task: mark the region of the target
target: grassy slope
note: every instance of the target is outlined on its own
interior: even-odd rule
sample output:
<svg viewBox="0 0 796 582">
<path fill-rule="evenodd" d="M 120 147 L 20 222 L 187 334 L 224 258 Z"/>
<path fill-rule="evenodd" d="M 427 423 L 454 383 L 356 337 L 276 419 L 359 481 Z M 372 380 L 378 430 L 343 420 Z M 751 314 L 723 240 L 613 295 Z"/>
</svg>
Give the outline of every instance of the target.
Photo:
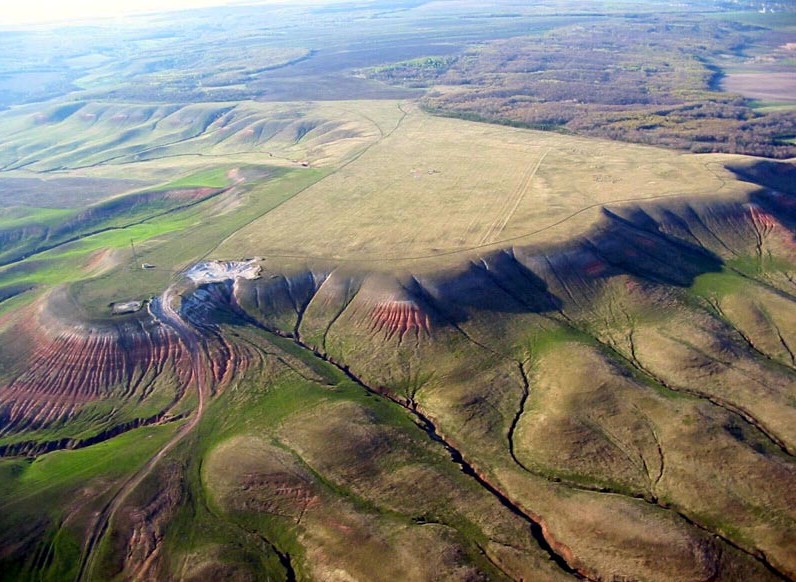
<svg viewBox="0 0 796 582">
<path fill-rule="evenodd" d="M 56 580 L 75 575 L 74 570 L 80 550 L 81 524 L 114 485 L 152 456 L 169 437 L 176 426 L 171 425 L 133 430 L 110 441 L 77 451 L 58 451 L 31 461 L 8 459 L 0 461 L 2 497 L 3 546 L 8 547 L 23 542 L 32 530 L 38 532 L 37 539 L 22 556 L 5 562 L 2 569 L 2 579 L 13 580 L 35 577 L 47 580 Z"/>
<path fill-rule="evenodd" d="M 67 282 L 90 314 L 103 314 L 109 300 L 157 295 L 184 266 L 204 255 L 223 257 L 336 254 L 352 260 L 368 256 L 367 268 L 394 268 L 385 258 L 458 251 L 508 238 L 566 240 L 593 223 L 598 212 L 585 213 L 537 237 L 525 237 L 529 224 L 537 231 L 593 203 L 676 194 L 745 196 L 751 187 L 730 182 L 714 159 L 680 156 L 657 150 L 431 118 L 414 112 L 394 131 L 401 113 L 395 102 L 306 106 L 247 104 L 237 112 L 245 120 L 231 138 L 208 122 L 222 107 L 211 105 L 162 114 L 151 131 L 137 120 L 127 141 L 90 116 L 102 117 L 102 104 L 40 129 L 21 117 L 11 143 L 42 171 L 63 167 L 95 177 L 136 171 L 170 187 L 219 186 L 227 169 L 264 162 L 288 169 L 244 185 L 233 195 L 136 226 L 92 236 L 0 273 L 2 283 L 51 285 Z M 715 332 L 716 321 L 726 317 L 776 362 L 771 372 L 743 350 L 742 366 L 775 381 L 790 378 L 787 349 L 778 344 L 776 333 L 793 329 L 790 305 L 766 294 L 792 265 L 752 264 L 744 257 L 721 272 L 701 275 L 689 291 L 646 304 L 624 294 L 591 296 L 593 313 L 566 305 L 567 320 L 516 313 L 479 313 L 456 330 L 435 331 L 434 342 L 396 345 L 352 317 L 342 316 L 330 338 L 330 351 L 364 376 L 424 405 L 475 463 L 524 505 L 547 516 L 554 534 L 567 540 L 578 557 L 605 574 L 645 571 L 652 556 L 667 554 L 667 568 L 649 576 L 705 578 L 711 573 L 693 570 L 692 548 L 722 547 L 725 579 L 764 577 L 750 557 L 684 523 L 677 510 L 746 549 L 760 543 L 779 560 L 792 514 L 776 490 L 787 491 L 792 460 L 732 415 L 666 388 L 661 382 L 681 371 L 656 359 L 655 343 L 637 353 L 649 372 L 632 367 L 626 333 L 651 334 L 666 322 L 659 313 L 677 313 L 672 335 L 687 329 L 689 317 Z M 234 341 L 269 352 L 214 400 L 196 433 L 169 456 L 131 498 L 126 509 L 155 508 L 151 521 L 164 538 L 160 576 L 286 579 L 285 553 L 299 577 L 321 577 L 343 571 L 415 580 L 444 572 L 465 578 L 474 568 L 499 579 L 495 559 L 511 578 L 564 579 L 515 520 L 462 474 L 399 406 L 368 395 L 338 370 L 288 340 L 230 325 L 223 332 Z M 1 568 L 10 578 L 71 578 L 80 548 L 81 526 L 108 484 L 135 469 L 165 441 L 174 425 L 136 430 L 86 450 L 51 453 L 34 461 L 0 460 L 3 532 L 36 542 Z M 134 519 L 121 511 L 103 542 L 98 580 L 118 575 Z M 258 118 L 299 113 L 317 120 L 280 127 L 268 140 L 257 141 Z M 105 247 L 119 249 L 122 265 L 88 280 L 87 258 Z M 662 437 L 669 472 L 655 483 L 657 451 L 646 427 L 635 425 L 641 409 Z M 510 456 L 507 435 L 523 391 L 518 364 L 530 375 L 532 392 L 516 422 L 516 460 Z M 126 268 L 130 237 L 135 239 L 139 260 L 156 264 L 152 272 Z M 287 483 L 313 502 L 301 518 L 291 496 L 278 493 Z M 768 487 L 750 492 L 730 477 L 748 472 Z M 703 357 L 711 337 L 692 337 L 688 359 Z M 161 499 L 175 467 L 185 467 L 172 500 Z M 719 300 L 723 315 L 706 317 L 707 301 Z M 137 109 L 116 104 L 104 122 Z M 0 305 L 0 314 L 11 312 L 25 296 Z M 99 416 L 115 403 L 109 400 L 93 407 Z M 785 427 L 793 402 L 778 410 Z M 720 381 L 742 386 L 738 376 L 718 376 Z M 358 158 L 358 153 L 381 136 L 389 136 Z M 85 143 L 59 147 L 78 133 Z M 35 160 L 37 147 L 49 152 L 49 160 Z M 327 118 L 345 123 L 323 128 Z M 404 568 L 385 572 L 385 562 Z M 306 158 L 314 168 L 296 168 Z M 460 260 L 455 254 L 434 264 Z M 755 400 L 740 392 L 744 405 Z"/>
<path fill-rule="evenodd" d="M 211 128 L 197 134 L 197 147 L 207 154 L 199 158 L 185 158 L 181 151 L 172 159 L 167 152 L 159 152 L 163 159 L 136 164 L 135 169 L 163 183 L 152 190 L 177 190 L 196 187 L 217 188 L 230 185 L 229 172 L 241 172 L 235 180 L 242 180 L 230 193 L 172 213 L 169 205 L 159 208 L 157 202 L 136 206 L 122 214 L 115 213 L 86 229 L 94 234 L 36 255 L 0 270 L 0 284 L 8 287 L 57 284 L 84 280 L 92 274 L 91 258 L 95 252 L 115 249 L 117 266 L 94 283 L 81 284 L 81 294 L 90 310 L 102 314 L 108 301 L 119 300 L 120 289 L 126 298 L 139 298 L 159 294 L 173 275 L 250 221 L 282 203 L 326 174 L 325 166 L 346 160 L 394 124 L 399 111 L 394 103 L 372 103 L 355 111 L 349 103 L 328 105 L 247 105 L 241 127 L 228 120 L 235 135 L 224 135 L 224 141 L 232 144 L 212 155 L 215 131 Z M 114 106 L 113 112 L 105 112 L 109 126 L 95 136 L 78 129 L 87 119 L 74 119 L 76 113 L 57 124 L 63 135 L 78 133 L 85 146 L 66 150 L 76 167 L 84 165 L 81 152 L 89 149 L 102 151 L 106 161 L 91 162 L 98 165 L 69 173 L 101 177 L 124 171 L 130 161 L 125 158 L 116 160 L 94 139 L 111 139 L 120 129 L 112 127 L 111 120 L 119 111 L 131 118 L 136 116 L 135 107 Z M 61 211 L 31 209 L 22 217 L 10 214 L 8 227 L 48 226 Z M 35 127 L 23 127 L 18 133 L 18 140 L 39 144 L 45 134 Z M 132 272 L 131 239 L 135 245 L 140 261 L 158 265 L 156 270 Z M 148 144 L 157 137 L 134 134 L 132 140 L 124 138 L 119 147 L 137 149 L 136 142 Z M 251 125 L 265 123 L 268 114 L 283 119 L 270 129 L 257 129 L 254 143 Z M 317 168 L 303 168 L 292 160 L 312 159 Z M 51 246 L 59 242 L 55 240 L 37 244 Z M 184 176 L 166 180 L 162 178 L 175 174 Z M 48 135 L 47 140 L 55 143 L 58 137 Z M 16 113 L 14 119 L 24 119 L 24 114 Z M 336 132 L 332 140 L 327 137 L 329 131 Z M 306 118 L 300 122 L 295 121 L 296 116 Z M 175 127 L 164 122 L 166 129 Z"/>
<path fill-rule="evenodd" d="M 778 328 L 792 334 L 792 302 L 764 295 L 764 287 L 749 282 L 735 287 L 711 286 L 714 292 L 727 293 L 724 313 L 718 318 L 707 303 L 692 303 L 687 292 L 650 288 L 641 293 L 620 278 L 582 305 L 565 303 L 566 318 L 490 312 L 472 317 L 460 324 L 470 343 L 450 329 L 435 330 L 433 342 L 421 338 L 419 350 L 410 339 L 401 345 L 365 328 L 353 318 L 338 321 L 328 341 L 330 351 L 373 385 L 404 387 L 425 370 L 435 373 L 414 387 L 412 395 L 458 443 L 475 464 L 494 475 L 517 499 L 549 518 L 552 532 L 568 540 L 574 553 L 604 572 L 634 571 L 638 576 L 662 577 L 683 575 L 691 561 L 678 539 L 700 537 L 699 530 L 684 526 L 677 516 L 678 512 L 749 551 L 760 546 L 781 570 L 788 572 L 793 516 L 787 491 L 794 475 L 792 457 L 738 416 L 707 399 L 726 400 L 762 419 L 793 448 L 792 417 L 793 362 L 776 340 Z M 670 570 L 647 571 L 639 558 L 655 548 L 666 547 Z M 517 411 L 523 392 L 516 366 L 521 362 L 528 376 L 530 396 Z M 732 326 L 745 332 L 766 357 L 744 345 Z M 736 566 L 726 565 L 726 579 L 745 579 L 729 572 L 748 559 L 736 554 Z M 520 418 L 514 429 L 513 457 L 506 441 L 514 418 Z M 642 522 L 656 532 L 654 541 L 635 529 Z M 698 280 L 693 293 L 705 293 L 705 282 Z M 743 297 L 752 297 L 752 307 L 736 304 Z M 756 475 L 749 481 L 737 482 L 737 474 Z M 604 556 L 607 547 L 618 548 L 608 561 Z M 769 321 L 755 316 L 755 308 L 770 316 Z M 768 387 L 755 386 L 750 378 L 757 379 Z M 671 344 L 682 342 L 678 352 Z M 779 363 L 767 363 L 767 355 Z"/>
<path fill-rule="evenodd" d="M 427 543 L 462 556 L 458 561 L 438 563 L 443 568 L 475 567 L 497 575 L 481 557 L 479 547 L 490 547 L 493 559 L 500 555 L 500 535 L 485 522 L 474 493 L 444 456 L 431 451 L 399 407 L 369 398 L 334 369 L 288 341 L 254 336 L 247 340 L 310 368 L 287 372 L 267 355 L 264 376 L 240 379 L 215 401 L 190 446 L 184 444 L 173 460 L 188 464 L 179 504 L 166 511 L 164 568 L 200 578 L 217 567 L 283 576 L 284 564 L 278 553 L 289 554 L 300 574 L 318 576 L 337 567 L 370 572 L 386 546 L 397 552 L 396 559 L 413 561 L 404 541 L 387 533 L 400 531 L 412 536 L 417 519 L 441 524 Z M 755 544 L 749 528 L 770 528 L 761 539 L 776 557 L 782 544 L 770 522 L 788 518 L 782 507 L 755 518 L 754 507 L 732 508 L 733 522 L 721 518 L 729 511 L 722 503 L 699 505 L 694 491 L 683 491 L 678 481 L 662 481 L 653 492 L 646 476 L 615 453 L 617 436 L 605 437 L 615 420 L 631 413 L 618 403 L 604 412 L 607 394 L 594 394 L 570 381 L 563 411 L 544 401 L 544 380 L 534 379 L 536 392 L 517 427 L 516 456 L 524 470 L 507 454 L 505 436 L 521 386 L 510 360 L 524 361 L 530 353 L 538 362 L 537 373 L 543 376 L 543 361 L 554 362 L 549 378 L 560 376 L 560 365 L 609 341 L 601 334 L 622 330 L 621 322 L 595 320 L 576 311 L 571 315 L 583 328 L 574 330 L 563 321 L 551 322 L 519 313 L 483 314 L 462 325 L 469 336 L 509 357 L 498 359 L 461 338 L 441 336 L 415 353 L 376 338 L 372 330 L 359 330 L 356 320 L 341 319 L 332 340 L 333 353 L 369 377 L 379 367 L 373 383 L 412 393 L 485 471 L 521 502 L 548 517 L 553 533 L 566 539 L 578 556 L 600 570 L 639 571 L 641 559 L 619 556 L 606 563 L 594 549 L 612 543 L 647 556 L 650 540 L 629 541 L 639 523 L 653 523 L 671 554 L 670 572 L 689 571 L 691 556 L 682 545 L 703 543 L 703 534 L 682 524 L 672 511 L 633 500 L 633 495 L 653 495 L 743 547 Z M 337 174 L 304 191 L 327 172 L 302 168 L 246 190 L 241 207 L 258 212 L 213 214 L 214 201 L 181 217 L 195 225 L 169 237 L 160 232 L 150 247 L 141 243 L 141 260 L 176 267 L 207 251 L 237 258 L 243 251 L 212 250 L 216 242 L 262 214 L 277 225 L 270 210 L 300 191 L 296 204 L 281 205 L 283 219 L 309 212 L 316 196 L 342 196 L 333 187 Z M 290 451 L 288 465 L 316 504 L 299 529 L 279 511 L 282 501 L 270 499 L 267 478 L 244 511 L 234 499 L 249 475 L 234 473 L 236 455 L 252 470 L 271 476 L 275 469 L 257 450 Z M 87 308 L 97 310 L 115 294 L 166 285 L 172 270 L 163 268 L 133 279 L 120 269 L 72 288 Z M 653 418 L 678 418 L 685 427 L 695 413 L 637 370 L 639 385 L 620 384 L 629 393 L 647 384 L 645 397 L 627 396 Z M 541 211 L 542 220 L 550 220 L 546 209 L 536 210 L 534 195 L 553 196 L 567 189 L 585 197 L 601 189 L 591 167 L 557 184 L 555 168 L 549 168 L 541 192 L 531 188 L 526 212 Z M 536 442 L 528 427 L 535 409 L 576 421 L 581 410 L 593 410 L 585 428 Z M 718 169 L 700 160 L 675 156 L 670 167 L 659 166 L 660 179 L 691 170 L 693 192 L 719 188 Z M 627 163 L 618 156 L 629 151 L 651 156 L 659 151 L 623 146 L 598 156 L 576 151 L 603 169 Z M 532 543 L 513 559 L 518 572 L 525 568 L 538 573 L 548 567 Z M 703 297 L 712 292 L 733 293 L 740 288 L 707 279 L 735 274 L 708 274 L 697 280 L 692 293 Z M 113 574 L 119 566 L 119 540 L 105 539 L 100 572 Z M 356 532 L 356 554 L 335 549 L 341 538 L 326 525 L 331 521 Z M 437 488 L 402 490 L 404 483 L 437 482 L 449 478 L 456 493 L 437 500 Z M 725 569 L 748 573 L 751 559 L 723 545 Z M 406 444 L 378 453 L 375 467 L 367 456 L 348 454 L 386 439 Z M 76 547 L 67 534 L 60 534 L 55 568 L 74 559 Z M 159 495 L 155 476 L 131 503 L 148 504 Z M 631 435 L 618 437 L 629 441 L 651 467 L 654 450 Z M 604 143 L 554 136 L 558 150 Z M 367 170 L 370 150 L 343 169 L 353 175 Z M 496 128 L 500 137 L 514 136 L 519 144 L 539 134 Z M 496 218 L 478 206 L 469 211 L 489 227 Z M 468 123 L 462 141 L 471 140 L 473 131 L 492 132 L 494 128 Z M 377 207 L 393 202 L 378 192 L 362 194 Z M 778 484 L 766 460 L 756 470 L 773 484 Z M 564 462 L 557 456 L 573 439 L 580 444 Z M 676 430 L 666 422 L 655 426 L 676 443 Z M 604 382 L 619 389 L 616 371 L 608 366 Z M 600 530 L 609 514 L 618 512 L 609 533 Z M 632 312 L 640 328 L 659 325 Z M 588 488 L 609 488 L 615 497 L 589 492 Z M 749 190 L 743 184 L 726 187 L 740 196 Z M 720 447 L 748 452 L 724 438 Z M 421 569 L 399 572 L 408 578 L 423 576 Z M 381 229 L 390 228 L 389 213 L 381 213 Z M 338 228 L 334 236 L 344 242 L 351 232 Z M 602 462 L 596 465 L 583 453 L 593 450 Z M 632 176 L 627 187 L 637 191 L 641 179 Z M 711 409 L 706 417 L 719 424 L 724 420 Z M 751 433 L 743 438 L 758 446 L 761 438 Z M 461 141 L 449 135 L 442 138 L 461 149 Z M 727 494 L 749 496 L 730 485 Z M 667 455 L 687 455 L 667 445 Z M 549 330 L 541 335 L 528 334 L 534 327 Z M 121 515 L 118 532 L 129 532 Z M 54 258 L 65 261 L 70 254 L 63 251 Z M 682 474 L 695 476 L 687 462 Z M 734 267 L 755 271 L 742 261 Z M 574 527 L 587 514 L 588 525 Z M 441 127 L 425 118 L 431 131 Z M 594 298 L 597 313 L 604 299 Z M 407 360 L 416 372 L 406 374 Z M 472 397 L 484 399 L 463 407 Z M 285 467 L 276 470 L 277 485 Z M 236 234 L 226 244 L 239 244 Z"/>
<path fill-rule="evenodd" d="M 321 577 L 341 568 L 365 575 L 380 575 L 390 580 L 429 574 L 407 544 L 413 535 L 424 537 L 428 556 L 452 543 L 465 551 L 455 564 L 436 562 L 439 568 L 461 568 L 470 563 L 495 578 L 501 576 L 479 554 L 478 545 L 488 543 L 490 535 L 500 538 L 494 527 L 517 528 L 511 517 L 492 507 L 492 520 L 482 524 L 479 506 L 492 503 L 462 475 L 441 450 L 434 447 L 398 406 L 370 396 L 335 369 L 299 351 L 293 365 L 304 361 L 326 377 L 324 381 L 309 381 L 267 358 L 264 370 L 247 375 L 217 400 L 198 434 L 193 463 L 203 468 L 190 481 L 192 504 L 179 512 L 170 527 L 167 543 L 173 564 L 180 564 L 179 555 L 192 555 L 211 546 L 231 542 L 218 532 L 234 524 L 241 530 L 236 534 L 245 540 L 247 531 L 264 537 L 289 556 L 300 577 Z M 266 479 L 273 472 L 277 483 L 285 479 L 284 471 L 304 476 L 293 486 L 304 488 L 310 502 L 304 508 L 292 506 L 290 499 L 269 498 L 267 490 L 255 490 L 241 498 L 241 486 L 252 472 Z M 530 564 L 535 562 L 537 575 L 556 578 L 520 533 L 514 533 L 513 543 L 525 548 Z M 247 334 L 250 340 L 279 355 L 281 348 L 290 346 L 277 338 Z M 367 436 L 394 441 L 394 451 L 371 449 L 367 439 L 357 440 L 356 433 L 364 428 Z M 425 537 L 418 521 L 441 524 L 454 535 Z M 392 478 L 395 471 L 414 476 L 415 489 L 401 485 Z M 375 463 L 367 480 L 355 476 L 359 465 Z M 349 533 L 336 541 L 329 524 L 339 523 Z M 323 548 L 325 559 L 305 561 L 306 552 L 314 553 Z M 287 454 L 282 467 L 272 467 L 272 457 Z M 349 414 L 358 419 L 360 429 L 348 424 Z M 396 558 L 385 568 L 384 553 Z M 329 424 L 319 421 L 320 417 L 340 419 Z M 271 563 L 275 576 L 281 575 L 277 564 Z M 191 569 L 201 573 L 201 561 Z M 442 490 L 438 486 L 440 479 L 447 484 Z M 301 511 L 300 524 L 294 523 Z"/>
</svg>

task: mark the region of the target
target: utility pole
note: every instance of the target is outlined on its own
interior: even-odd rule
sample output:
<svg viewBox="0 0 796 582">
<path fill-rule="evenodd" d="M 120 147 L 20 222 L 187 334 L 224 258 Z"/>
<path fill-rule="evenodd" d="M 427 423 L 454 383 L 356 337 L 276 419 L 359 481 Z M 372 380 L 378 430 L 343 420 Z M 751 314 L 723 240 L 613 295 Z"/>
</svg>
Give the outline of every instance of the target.
<svg viewBox="0 0 796 582">
<path fill-rule="evenodd" d="M 138 263 L 138 259 L 136 251 L 134 245 L 133 239 L 131 237 L 130 242 L 133 256 L 134 264 L 134 268 L 137 268 Z"/>
</svg>

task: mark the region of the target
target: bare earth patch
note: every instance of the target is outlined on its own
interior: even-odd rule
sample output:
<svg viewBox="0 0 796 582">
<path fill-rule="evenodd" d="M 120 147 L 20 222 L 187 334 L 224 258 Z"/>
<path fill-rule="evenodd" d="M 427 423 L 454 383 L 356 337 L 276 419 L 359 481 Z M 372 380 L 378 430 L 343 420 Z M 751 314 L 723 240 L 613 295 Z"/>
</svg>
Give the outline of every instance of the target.
<svg viewBox="0 0 796 582">
<path fill-rule="evenodd" d="M 792 72 L 773 72 L 771 73 L 731 73 L 724 78 L 722 88 L 726 91 L 743 95 L 749 98 L 767 101 L 796 102 L 796 75 Z"/>
</svg>

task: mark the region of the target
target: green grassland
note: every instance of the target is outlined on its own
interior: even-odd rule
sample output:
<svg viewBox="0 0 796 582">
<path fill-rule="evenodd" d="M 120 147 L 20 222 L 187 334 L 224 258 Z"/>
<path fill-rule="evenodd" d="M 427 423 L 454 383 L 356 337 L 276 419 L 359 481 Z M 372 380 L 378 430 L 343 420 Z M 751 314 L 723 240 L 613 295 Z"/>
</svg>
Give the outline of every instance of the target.
<svg viewBox="0 0 796 582">
<path fill-rule="evenodd" d="M 48 580 L 55 580 L 75 575 L 75 567 L 80 551 L 80 528 L 78 524 L 114 486 L 130 472 L 146 462 L 166 441 L 176 427 L 171 425 L 134 430 L 104 443 L 76 451 L 56 451 L 33 461 L 6 459 L 0 461 L 2 480 L 4 546 L 16 544 L 32 531 L 41 531 L 41 547 L 33 547 L 22 560 L 3 563 L 2 579 L 12 580 L 33 576 Z M 41 571 L 35 560 L 50 555 Z"/>
<path fill-rule="evenodd" d="M 66 173 L 93 178 L 119 174 L 132 163 L 137 175 L 157 184 L 142 192 L 134 192 L 102 201 L 80 214 L 65 210 L 32 208 L 7 210 L 3 228 L 9 237 L 26 229 L 40 229 L 39 239 L 22 238 L 2 254 L 11 264 L 3 268 L 2 286 L 50 285 L 80 281 L 93 273 L 92 259 L 98 251 L 112 251 L 113 258 L 101 270 L 112 269 L 92 286 L 102 293 L 95 301 L 93 291 L 80 289 L 88 307 L 101 313 L 109 301 L 118 300 L 120 291 L 127 298 L 158 295 L 176 273 L 212 249 L 218 242 L 327 174 L 329 165 L 347 162 L 395 124 L 401 113 L 396 104 L 373 103 L 364 115 L 355 111 L 349 103 L 324 105 L 250 105 L 264 114 L 279 119 L 256 139 L 263 140 L 260 155 L 251 140 L 252 131 L 248 122 L 234 131 L 243 141 L 233 146 L 242 152 L 213 154 L 202 141 L 202 156 L 179 153 L 144 162 L 132 162 L 126 157 L 116 159 L 98 144 L 92 146 L 94 134 L 80 133 L 82 146 L 68 153 L 77 168 Z M 149 192 L 176 192 L 194 188 L 223 190 L 222 195 L 196 201 L 145 195 Z M 104 158 L 96 166 L 83 167 L 80 151 L 103 151 Z M 56 234 L 49 231 L 71 213 L 75 226 Z M 18 140 L 36 142 L 43 134 L 35 127 L 20 134 Z M 143 271 L 133 262 L 131 240 L 140 261 L 157 265 L 156 269 Z M 68 119 L 57 124 L 64 135 L 73 131 Z M 128 140 L 120 143 L 122 150 L 135 150 L 140 147 Z M 200 141 L 210 139 L 212 128 L 195 137 Z M 302 167 L 297 160 L 311 160 L 312 167 Z M 120 140 L 109 133 L 102 139 Z M 135 115 L 135 106 L 124 115 Z M 260 118 L 256 123 L 270 123 Z"/>
<path fill-rule="evenodd" d="M 75 290 L 85 308 L 100 315 L 106 312 L 106 306 L 110 301 L 135 298 L 147 298 L 159 294 L 177 273 L 214 248 L 217 242 L 252 220 L 250 216 L 240 213 L 224 213 L 224 203 L 232 205 L 241 203 L 223 196 L 219 200 L 211 199 L 194 207 L 164 216 L 143 219 L 137 224 L 122 226 L 77 240 L 37 254 L 35 260 L 25 260 L 19 264 L 3 268 L 5 275 L 2 280 L 4 285 L 58 285 L 73 282 L 79 283 Z M 255 187 L 237 195 L 250 201 L 246 208 L 253 213 L 265 213 L 316 181 L 324 173 L 315 169 L 291 172 L 263 186 Z M 93 269 L 86 265 L 93 253 L 108 250 L 120 252 L 108 272 L 95 278 L 86 279 Z M 157 267 L 143 271 L 132 257 L 131 239 L 134 245 L 139 262 L 147 262 Z M 36 265 L 31 269 L 24 269 L 27 264 Z M 210 213 L 216 214 L 208 219 Z"/>
<path fill-rule="evenodd" d="M 66 209 L 54 208 L 38 208 L 34 209 L 27 207 L 12 207 L 3 208 L 0 214 L 0 228 L 8 229 L 32 225 L 45 225 L 50 226 L 62 221 L 74 213 Z"/>
<path fill-rule="evenodd" d="M 218 168 L 199 172 L 186 176 L 168 183 L 161 188 L 165 190 L 171 190 L 197 188 L 223 188 L 228 186 L 230 182 L 228 174 L 230 168 Z"/>
<path fill-rule="evenodd" d="M 23 169 L 28 172 L 57 172 L 61 175 L 71 170 L 90 170 L 102 165 L 106 170 L 124 164 L 140 164 L 144 171 L 134 173 L 136 177 L 147 177 L 145 162 L 156 160 L 162 169 L 164 159 L 175 165 L 177 156 L 202 157 L 203 165 L 217 158 L 255 160 L 263 156 L 288 163 L 303 160 L 320 161 L 347 147 L 352 149 L 378 129 L 371 126 L 377 123 L 340 104 L 318 105 L 303 104 L 223 103 L 204 103 L 177 105 L 158 104 L 112 103 L 100 101 L 81 101 L 66 111 L 53 105 L 41 112 L 41 106 L 27 106 L 0 114 L 0 120 L 11 129 L 6 137 L 7 145 L 0 154 L 0 163 L 6 172 Z M 323 138 L 331 132 L 338 132 L 332 140 Z"/>
<path fill-rule="evenodd" d="M 400 407 L 365 392 L 334 367 L 299 349 L 290 367 L 304 360 L 327 379 L 308 380 L 276 359 L 287 356 L 282 347 L 290 347 L 277 337 L 244 332 L 247 338 L 270 351 L 269 364 L 242 377 L 214 402 L 193 438 L 190 449 L 177 454 L 191 456 L 183 502 L 167 529 L 165 545 L 175 571 L 200 573 L 218 560 L 214 547 L 224 553 L 236 545 L 242 552 L 227 553 L 220 563 L 260 579 L 285 579 L 284 567 L 274 557 L 274 548 L 289 556 L 299 578 L 315 578 L 340 569 L 373 573 L 384 552 L 398 560 L 383 575 L 400 578 L 430 575 L 408 552 L 413 538 L 418 535 L 432 554 L 451 545 L 464 554 L 453 563 L 435 557 L 426 567 L 445 571 L 471 564 L 499 579 L 505 577 L 480 556 L 479 546 L 514 531 L 513 543 L 526 548 L 526 535 L 508 512 L 488 500 L 420 430 Z M 240 487 L 252 470 L 266 480 L 270 475 L 279 482 L 299 475 L 298 487 L 305 488 L 314 501 L 303 509 L 298 526 L 285 512 L 292 513 L 291 500 L 269 502 L 268 496 L 257 492 L 248 501 L 239 501 Z M 345 410 L 360 417 L 361 429 L 394 442 L 392 453 L 385 450 L 371 461 L 366 460 L 368 444 L 358 432 L 345 436 L 345 424 L 317 423 L 318 417 Z M 373 480 L 368 484 L 348 481 L 349 461 L 372 463 Z M 343 525 L 359 546 L 353 553 L 342 539 L 328 547 L 331 523 Z M 332 551 L 319 564 L 303 565 L 304 554 L 314 551 L 318 543 Z M 397 471 L 413 478 L 414 486 L 398 485 L 391 475 Z M 429 535 L 423 533 L 430 523 L 450 533 Z M 536 557 L 538 575 L 548 571 L 543 558 Z M 491 520 L 483 522 L 480 512 L 490 506 Z M 447 485 L 443 490 L 436 485 L 441 481 Z"/>
</svg>

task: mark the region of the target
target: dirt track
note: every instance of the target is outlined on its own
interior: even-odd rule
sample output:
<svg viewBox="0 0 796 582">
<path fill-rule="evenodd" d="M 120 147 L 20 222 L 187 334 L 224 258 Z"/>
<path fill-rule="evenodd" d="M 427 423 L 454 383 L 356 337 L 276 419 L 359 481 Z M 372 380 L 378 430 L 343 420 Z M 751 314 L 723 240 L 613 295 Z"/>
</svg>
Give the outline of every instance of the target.
<svg viewBox="0 0 796 582">
<path fill-rule="evenodd" d="M 96 550 L 116 513 L 131 493 L 148 477 L 159 462 L 164 457 L 197 426 L 203 415 L 208 392 L 208 387 L 202 366 L 201 349 L 197 335 L 172 306 L 174 287 L 170 286 L 150 307 L 152 314 L 160 321 L 174 330 L 190 354 L 192 365 L 192 381 L 196 384 L 198 403 L 195 413 L 186 425 L 181 428 L 144 466 L 128 478 L 100 511 L 91 527 L 91 532 L 82 553 L 76 581 L 90 580 L 96 558 Z"/>
</svg>

